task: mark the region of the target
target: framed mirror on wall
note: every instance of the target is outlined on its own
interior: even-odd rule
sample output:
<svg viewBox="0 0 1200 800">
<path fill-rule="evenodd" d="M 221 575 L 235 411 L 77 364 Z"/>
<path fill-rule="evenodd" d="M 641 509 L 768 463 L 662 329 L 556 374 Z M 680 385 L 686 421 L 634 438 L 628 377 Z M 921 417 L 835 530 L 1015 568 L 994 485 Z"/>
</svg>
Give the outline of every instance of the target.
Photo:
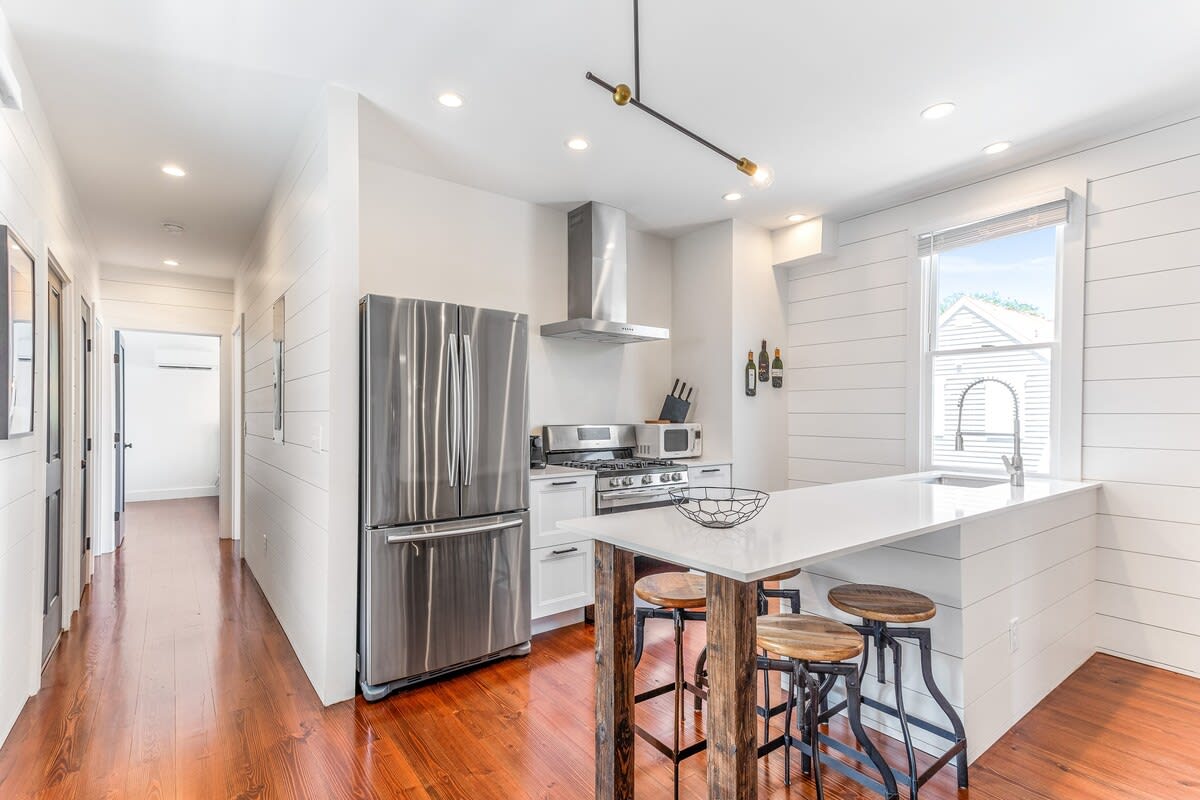
<svg viewBox="0 0 1200 800">
<path fill-rule="evenodd" d="M 35 316 L 34 311 L 34 257 L 6 226 L 0 226 L 0 237 L 5 243 L 0 260 L 0 373 L 4 381 L 3 397 L 0 402 L 0 439 L 11 439 L 33 434 Z"/>
</svg>

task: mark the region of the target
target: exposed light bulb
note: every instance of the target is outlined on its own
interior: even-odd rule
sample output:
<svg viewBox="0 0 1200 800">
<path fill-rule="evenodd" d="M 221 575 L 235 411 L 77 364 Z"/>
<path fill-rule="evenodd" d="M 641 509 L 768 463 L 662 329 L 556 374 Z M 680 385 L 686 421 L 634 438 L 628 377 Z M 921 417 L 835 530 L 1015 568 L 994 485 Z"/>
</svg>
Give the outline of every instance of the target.
<svg viewBox="0 0 1200 800">
<path fill-rule="evenodd" d="M 751 182 L 754 187 L 761 189 L 769 187 L 773 184 L 775 177 L 773 169 L 768 164 L 758 164 L 756 169 L 751 177 Z"/>
</svg>

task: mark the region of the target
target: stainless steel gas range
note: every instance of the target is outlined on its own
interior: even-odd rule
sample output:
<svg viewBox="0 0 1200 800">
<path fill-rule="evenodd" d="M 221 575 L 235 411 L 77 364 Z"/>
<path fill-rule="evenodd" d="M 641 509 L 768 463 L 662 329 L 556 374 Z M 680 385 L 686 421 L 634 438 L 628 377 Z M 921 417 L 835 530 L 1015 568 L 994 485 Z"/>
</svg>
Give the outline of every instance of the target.
<svg viewBox="0 0 1200 800">
<path fill-rule="evenodd" d="M 588 424 L 584 425 L 553 425 L 542 428 L 547 463 L 591 470 L 597 472 L 595 500 L 597 514 L 607 514 L 671 505 L 670 490 L 688 485 L 688 470 L 686 465 L 666 460 L 636 458 L 636 431 L 634 425 Z M 635 576 L 640 577 L 658 572 L 685 571 L 681 567 L 644 556 L 635 558 Z"/>
<path fill-rule="evenodd" d="M 687 466 L 666 460 L 635 458 L 636 441 L 634 425 L 593 424 L 589 425 L 551 425 L 543 429 L 547 463 L 596 471 L 596 513 L 601 514 L 670 505 L 670 489 L 688 486 Z"/>
</svg>

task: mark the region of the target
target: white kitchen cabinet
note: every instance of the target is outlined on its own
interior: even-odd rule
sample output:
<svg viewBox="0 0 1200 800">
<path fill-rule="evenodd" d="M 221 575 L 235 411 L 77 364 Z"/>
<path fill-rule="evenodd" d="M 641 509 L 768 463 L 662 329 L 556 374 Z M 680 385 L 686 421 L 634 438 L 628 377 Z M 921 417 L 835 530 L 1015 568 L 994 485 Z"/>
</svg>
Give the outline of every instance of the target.
<svg viewBox="0 0 1200 800">
<path fill-rule="evenodd" d="M 595 473 L 582 471 L 564 474 L 557 471 L 551 474 L 533 475 L 530 485 L 531 564 L 531 615 L 534 620 L 551 615 L 582 608 L 592 603 L 594 595 L 593 544 L 591 540 L 580 540 L 578 535 L 556 528 L 560 520 L 592 516 L 595 512 Z"/>
<path fill-rule="evenodd" d="M 584 607 L 592 603 L 594 598 L 593 543 L 590 539 L 562 545 L 534 549 L 531 553 L 531 589 L 532 593 L 531 616 L 535 619 Z"/>
<path fill-rule="evenodd" d="M 688 471 L 689 487 L 702 488 L 708 487 L 723 488 L 728 488 L 732 486 L 732 464 L 703 464 L 705 465 L 689 466 Z"/>
</svg>

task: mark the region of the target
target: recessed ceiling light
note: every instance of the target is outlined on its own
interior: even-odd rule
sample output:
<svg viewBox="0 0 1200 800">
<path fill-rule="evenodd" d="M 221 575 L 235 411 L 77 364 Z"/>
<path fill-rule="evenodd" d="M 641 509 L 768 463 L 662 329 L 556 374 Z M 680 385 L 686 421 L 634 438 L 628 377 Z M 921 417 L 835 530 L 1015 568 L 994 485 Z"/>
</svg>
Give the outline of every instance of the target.
<svg viewBox="0 0 1200 800">
<path fill-rule="evenodd" d="M 179 267 L 179 262 L 173 259 L 166 259 L 162 262 L 164 266 L 173 267 Z"/>
<path fill-rule="evenodd" d="M 178 236 L 184 234 L 184 227 L 176 222 L 163 221 L 161 225 L 162 230 L 169 235 Z"/>
<path fill-rule="evenodd" d="M 462 106 L 464 101 L 461 95 L 453 92 L 444 92 L 438 96 L 438 102 L 442 105 L 449 108 L 458 108 Z"/>
<path fill-rule="evenodd" d="M 183 177 L 187 175 L 187 172 L 181 167 L 175 164 L 166 164 L 161 167 L 161 171 L 166 174 L 173 177 Z"/>
<path fill-rule="evenodd" d="M 727 201 L 737 201 L 742 199 L 742 194 L 738 192 L 730 192 L 723 195 L 723 199 Z"/>
<path fill-rule="evenodd" d="M 1000 141 L 989 145 L 983 148 L 983 152 L 988 155 L 993 155 L 1001 153 L 1005 151 L 1011 147 L 1011 142 L 1005 141 Z"/>
<path fill-rule="evenodd" d="M 581 137 L 574 137 L 567 140 L 565 144 L 569 149 L 577 151 L 582 151 L 589 148 L 590 144 L 587 140 Z"/>
<path fill-rule="evenodd" d="M 956 107 L 954 103 L 948 102 L 941 102 L 933 105 L 923 110 L 920 115 L 925 119 L 930 120 L 941 119 L 953 113 Z"/>
<path fill-rule="evenodd" d="M 797 223 L 803 221 L 807 218 L 805 214 L 795 213 L 787 216 L 787 222 Z"/>
</svg>

